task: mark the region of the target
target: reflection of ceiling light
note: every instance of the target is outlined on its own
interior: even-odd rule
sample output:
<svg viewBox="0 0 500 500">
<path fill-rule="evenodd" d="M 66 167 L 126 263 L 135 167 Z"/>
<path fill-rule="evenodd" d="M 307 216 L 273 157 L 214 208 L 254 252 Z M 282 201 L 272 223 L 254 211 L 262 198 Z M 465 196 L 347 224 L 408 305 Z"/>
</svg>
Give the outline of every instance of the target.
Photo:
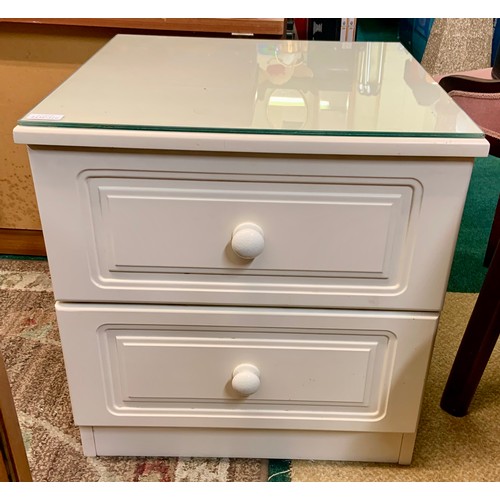
<svg viewBox="0 0 500 500">
<path fill-rule="evenodd" d="M 270 106 L 283 106 L 292 107 L 301 106 L 305 106 L 304 98 L 298 97 L 291 97 L 271 96 L 269 103 Z M 324 100 L 320 100 L 320 110 L 327 110 L 331 109 L 331 102 Z"/>
<path fill-rule="evenodd" d="M 304 98 L 298 97 L 289 97 L 271 96 L 269 101 L 269 105 L 274 106 L 305 106 Z"/>
</svg>

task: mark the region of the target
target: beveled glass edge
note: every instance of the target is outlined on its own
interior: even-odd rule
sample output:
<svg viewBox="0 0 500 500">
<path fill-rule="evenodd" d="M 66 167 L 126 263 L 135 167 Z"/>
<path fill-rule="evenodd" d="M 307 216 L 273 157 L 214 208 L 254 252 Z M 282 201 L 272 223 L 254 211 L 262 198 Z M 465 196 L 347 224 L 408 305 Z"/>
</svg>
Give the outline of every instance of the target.
<svg viewBox="0 0 500 500">
<path fill-rule="evenodd" d="M 225 128 L 181 127 L 122 125 L 92 124 L 72 123 L 68 122 L 55 124 L 54 122 L 34 121 L 25 121 L 22 119 L 16 123 L 21 126 L 55 128 L 110 130 L 169 132 L 210 133 L 233 134 L 258 135 L 317 136 L 328 136 L 371 137 L 442 138 L 485 138 L 484 133 L 478 133 L 468 132 L 464 133 L 454 132 L 414 132 L 370 131 L 357 131 L 347 130 L 343 131 L 325 130 L 289 130 L 277 129 Z"/>
</svg>

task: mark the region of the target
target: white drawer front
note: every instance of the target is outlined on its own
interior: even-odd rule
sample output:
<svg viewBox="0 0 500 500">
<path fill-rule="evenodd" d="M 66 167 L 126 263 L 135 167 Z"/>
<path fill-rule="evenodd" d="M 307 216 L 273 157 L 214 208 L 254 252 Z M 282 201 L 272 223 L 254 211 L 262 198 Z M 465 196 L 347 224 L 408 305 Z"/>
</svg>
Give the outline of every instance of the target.
<svg viewBox="0 0 500 500">
<path fill-rule="evenodd" d="M 435 315 L 407 315 L 396 313 L 367 313 L 269 309 L 178 308 L 162 306 L 90 306 L 56 304 L 76 421 L 80 425 L 204 426 L 215 427 L 295 428 L 397 432 L 414 432 L 427 365 L 437 320 Z M 258 377 L 248 394 L 246 380 L 236 379 L 235 368 L 243 366 L 258 369 Z"/>
<path fill-rule="evenodd" d="M 213 156 L 33 150 L 31 157 L 56 298 L 65 301 L 82 301 L 364 308 L 426 310 L 440 310 L 470 173 L 469 162 L 420 162 L 416 161 L 299 158 Z M 254 224 L 250 240 L 243 239 L 243 251 L 258 249 L 246 259 L 239 257 L 241 239 L 235 229 L 246 223 Z"/>
</svg>

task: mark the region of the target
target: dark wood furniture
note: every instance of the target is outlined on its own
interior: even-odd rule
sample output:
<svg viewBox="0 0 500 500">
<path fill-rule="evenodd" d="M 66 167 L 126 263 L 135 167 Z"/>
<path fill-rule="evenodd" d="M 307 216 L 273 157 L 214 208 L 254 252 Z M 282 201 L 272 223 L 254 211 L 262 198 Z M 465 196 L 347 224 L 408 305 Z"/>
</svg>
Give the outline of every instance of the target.
<svg viewBox="0 0 500 500">
<path fill-rule="evenodd" d="M 485 254 L 484 263 L 488 270 L 450 372 L 441 400 L 441 408 L 454 416 L 461 417 L 466 415 L 499 336 L 500 330 L 500 195 L 499 197 L 490 235 Z M 443 77 L 438 83 L 457 102 L 482 129 L 490 145 L 489 155 L 500 157 L 500 123 L 498 119 L 498 109 L 500 109 L 500 51 L 498 51 L 491 73 L 491 78 L 480 78 L 464 73 Z"/>
<path fill-rule="evenodd" d="M 466 415 L 482 376 L 498 339 L 500 330 L 500 199 L 499 199 L 487 251 L 486 260 L 489 265 L 488 270 L 476 303 L 464 334 L 441 399 L 441 408 L 454 416 L 461 417 Z"/>
<path fill-rule="evenodd" d="M 15 482 L 23 481 L 24 482 L 32 480 L 22 436 L 16 412 L 8 378 L 3 358 L 0 353 L 0 481 L 4 482 L 8 481 Z"/>
</svg>

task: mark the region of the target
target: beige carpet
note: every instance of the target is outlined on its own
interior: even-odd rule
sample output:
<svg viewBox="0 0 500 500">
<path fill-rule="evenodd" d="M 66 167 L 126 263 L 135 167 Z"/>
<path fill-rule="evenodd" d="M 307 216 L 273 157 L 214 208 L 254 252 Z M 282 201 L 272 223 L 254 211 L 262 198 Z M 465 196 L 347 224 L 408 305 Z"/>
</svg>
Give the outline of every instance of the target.
<svg viewBox="0 0 500 500">
<path fill-rule="evenodd" d="M 79 432 L 73 424 L 67 384 L 54 308 L 54 303 L 47 263 L 43 261 L 25 261 L 0 259 L 0 350 L 5 360 L 17 412 L 24 439 L 33 480 L 38 482 L 103 481 L 238 482 L 254 482 L 267 480 L 268 465 L 266 460 L 231 459 L 88 457 L 83 456 Z"/>
<path fill-rule="evenodd" d="M 408 466 L 366 463 L 311 461 L 292 461 L 291 472 L 292 481 L 300 482 L 313 481 L 321 482 L 400 481 L 426 482 L 443 481 L 468 481 L 472 482 L 487 481 L 500 481 L 500 345 L 496 346 L 495 351 L 486 369 L 467 416 L 460 418 L 452 417 L 440 409 L 439 403 L 444 386 L 462 335 L 478 294 L 448 293 L 440 323 L 426 387 L 420 424 L 412 464 Z"/>
</svg>

